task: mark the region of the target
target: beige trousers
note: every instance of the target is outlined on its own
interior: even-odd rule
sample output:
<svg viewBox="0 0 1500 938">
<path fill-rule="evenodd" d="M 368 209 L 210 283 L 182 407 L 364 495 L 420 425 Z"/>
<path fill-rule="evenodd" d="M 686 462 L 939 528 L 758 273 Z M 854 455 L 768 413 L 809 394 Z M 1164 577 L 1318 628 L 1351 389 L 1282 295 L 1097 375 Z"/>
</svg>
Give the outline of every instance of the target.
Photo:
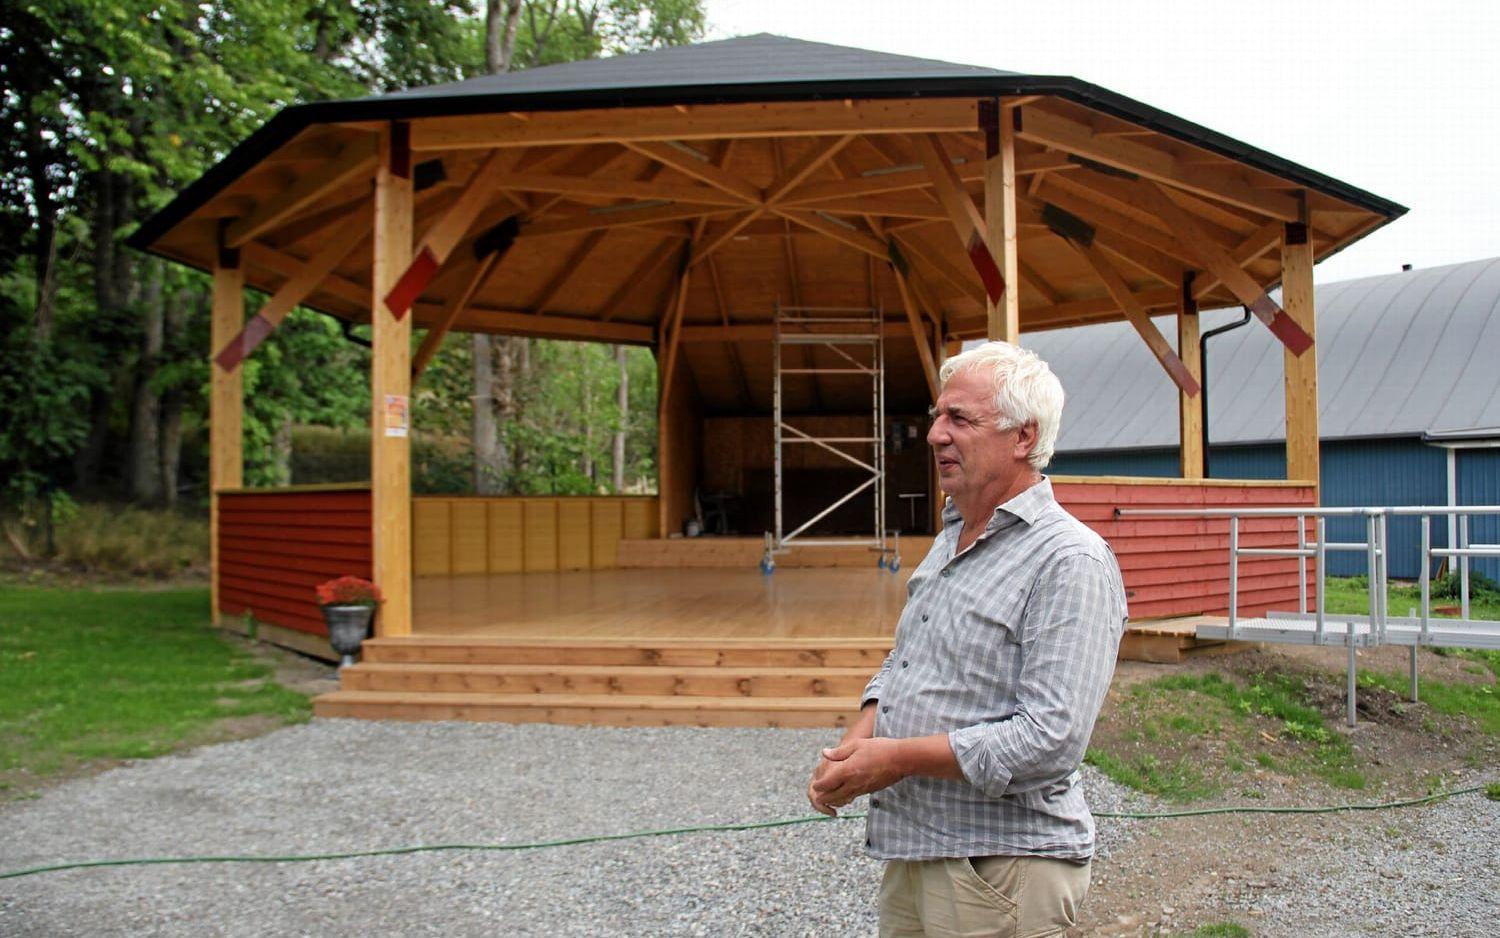
<svg viewBox="0 0 1500 938">
<path fill-rule="evenodd" d="M 887 862 L 880 893 L 880 938 L 1030 938 L 1061 935 L 1077 922 L 1078 912 L 1088 892 L 1091 867 L 1046 857 L 991 857 Z"/>
</svg>

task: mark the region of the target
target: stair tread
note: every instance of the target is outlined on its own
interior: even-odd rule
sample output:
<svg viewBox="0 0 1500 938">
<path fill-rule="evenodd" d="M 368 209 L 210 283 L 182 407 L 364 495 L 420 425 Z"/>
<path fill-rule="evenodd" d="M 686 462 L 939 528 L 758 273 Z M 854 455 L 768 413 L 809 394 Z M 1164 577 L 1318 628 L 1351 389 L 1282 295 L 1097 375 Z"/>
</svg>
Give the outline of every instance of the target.
<svg viewBox="0 0 1500 938">
<path fill-rule="evenodd" d="M 398 691 L 337 690 L 317 697 L 313 703 L 450 705 L 523 707 L 530 708 L 566 707 L 659 710 L 723 710 L 754 711 L 771 710 L 848 712 L 858 707 L 858 698 L 783 697 L 699 697 L 656 695 L 615 695 Z"/>
<path fill-rule="evenodd" d="M 417 635 L 366 639 L 365 646 L 386 647 L 406 646 L 455 647 L 477 646 L 484 647 L 631 648 L 709 649 L 721 648 L 777 650 L 781 649 L 858 648 L 891 648 L 894 643 L 893 637 L 843 638 L 615 638 L 499 637 L 490 636 Z"/>
<path fill-rule="evenodd" d="M 582 676 L 651 676 L 672 675 L 690 677 L 762 677 L 775 676 L 816 678 L 824 676 L 841 677 L 871 676 L 875 672 L 868 666 L 733 666 L 619 665 L 601 665 L 556 663 L 540 664 L 489 664 L 414 662 L 382 662 L 361 662 L 351 667 L 357 673 L 446 673 L 459 672 L 484 675 L 547 675 L 552 674 Z"/>
</svg>

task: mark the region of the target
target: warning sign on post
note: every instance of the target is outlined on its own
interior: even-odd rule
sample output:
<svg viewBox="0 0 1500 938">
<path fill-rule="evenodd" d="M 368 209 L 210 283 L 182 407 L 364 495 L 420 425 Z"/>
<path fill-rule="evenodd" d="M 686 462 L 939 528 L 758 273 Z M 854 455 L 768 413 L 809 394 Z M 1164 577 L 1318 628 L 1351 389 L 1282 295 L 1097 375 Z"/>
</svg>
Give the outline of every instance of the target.
<svg viewBox="0 0 1500 938">
<path fill-rule="evenodd" d="M 409 425 L 409 398 L 404 395 L 386 395 L 384 413 L 384 436 L 389 437 L 407 437 Z"/>
</svg>

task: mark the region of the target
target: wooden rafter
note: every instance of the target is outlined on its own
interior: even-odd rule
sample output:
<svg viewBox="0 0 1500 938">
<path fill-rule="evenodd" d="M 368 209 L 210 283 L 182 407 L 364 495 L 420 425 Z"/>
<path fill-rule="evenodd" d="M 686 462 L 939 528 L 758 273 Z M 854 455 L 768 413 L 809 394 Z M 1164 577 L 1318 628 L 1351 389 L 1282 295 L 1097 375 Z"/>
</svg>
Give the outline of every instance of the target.
<svg viewBox="0 0 1500 938">
<path fill-rule="evenodd" d="M 747 206 L 756 206 L 762 203 L 762 194 L 759 188 L 742 178 L 726 171 L 709 159 L 702 159 L 661 142 L 633 142 L 626 142 L 626 146 L 682 174 L 698 180 L 721 191 L 737 197 Z"/>
<path fill-rule="evenodd" d="M 1133 139 L 1101 135 L 1088 125 L 1035 106 L 1025 108 L 1018 135 L 1023 139 L 1058 149 L 1159 182 L 1174 185 L 1194 193 L 1287 221 L 1297 221 L 1301 208 L 1297 200 L 1273 191 L 1254 188 L 1230 172 L 1186 164 L 1172 154 Z"/>
<path fill-rule="evenodd" d="M 460 318 L 458 325 L 462 325 L 466 331 L 478 331 L 545 338 L 607 342 L 651 347 L 655 341 L 655 330 L 650 326 L 628 323 L 602 322 L 581 316 L 557 314 L 546 317 L 538 317 L 528 312 L 511 310 L 499 310 L 470 306 Z"/>
<path fill-rule="evenodd" d="M 725 341 L 724 346 L 726 350 L 741 393 L 741 403 L 744 410 L 748 412 L 753 405 L 752 393 L 749 385 L 745 367 L 737 344 L 733 341 Z M 707 261 L 710 280 L 722 326 L 728 327 L 730 323 L 727 304 L 720 279 L 716 261 L 711 258 Z"/>
<path fill-rule="evenodd" d="M 937 368 L 927 335 L 905 276 L 899 265 L 893 261 L 891 268 L 896 281 L 912 338 L 915 344 L 931 400 L 935 401 L 939 394 L 939 385 Z"/>
<path fill-rule="evenodd" d="M 698 219 L 730 213 L 735 209 L 717 206 L 667 204 L 659 206 L 609 208 L 605 211 L 590 211 L 527 224 L 522 227 L 521 238 L 534 238 L 610 228 L 639 226 L 666 221 L 677 221 L 687 219 Z"/>
<path fill-rule="evenodd" d="M 1106 289 L 1166 372 L 1183 393 L 1189 396 L 1196 396 L 1200 390 L 1199 384 L 1152 321 L 1149 315 L 1097 245 L 1068 242 L 1089 265 L 1104 284 Z"/>
<path fill-rule="evenodd" d="M 498 150 L 489 155 L 474 172 L 459 195 L 449 206 L 426 230 L 420 242 L 412 253 L 412 259 L 384 297 L 385 307 L 399 320 L 423 292 L 473 224 L 498 189 L 497 180 L 514 159 L 514 154 Z"/>
<path fill-rule="evenodd" d="M 368 203 L 365 208 L 344 221 L 325 241 L 322 247 L 285 281 L 264 305 L 216 355 L 214 360 L 224 371 L 231 371 L 275 330 L 290 312 L 310 295 L 356 247 L 370 237 L 371 210 Z"/>
<path fill-rule="evenodd" d="M 574 176 L 520 173 L 505 173 L 498 182 L 502 187 L 521 191 L 559 194 L 576 200 L 579 196 L 611 199 L 660 200 L 698 204 L 737 207 L 744 204 L 744 199 L 728 194 L 717 188 L 701 185 L 692 185 L 604 178 L 593 176 Z"/>
<path fill-rule="evenodd" d="M 986 243 L 984 218 L 960 182 L 942 146 L 941 139 L 934 135 L 923 135 L 910 138 L 932 181 L 934 189 L 947 212 L 960 242 L 979 275 L 989 300 L 996 303 L 1001 301 L 1007 288 L 999 262 Z"/>
<path fill-rule="evenodd" d="M 1237 245 L 1230 252 L 1231 260 L 1241 269 L 1268 253 L 1280 244 L 1284 227 L 1283 223 L 1274 220 L 1268 222 Z M 1211 276 L 1204 276 L 1195 281 L 1193 289 L 1194 299 L 1200 299 L 1206 296 L 1221 285 L 1221 281 Z"/>
<path fill-rule="evenodd" d="M 462 290 L 447 304 L 440 320 L 428 329 L 412 363 L 412 384 L 416 383 L 438 350 L 444 338 L 498 265 L 505 252 L 496 252 L 485 257 L 474 269 Z"/>
<path fill-rule="evenodd" d="M 369 176 L 377 165 L 376 137 L 363 135 L 348 143 L 330 162 L 315 171 L 302 175 L 291 186 L 264 200 L 248 215 L 228 225 L 224 233 L 224 245 L 231 248 L 242 246 L 324 196 L 357 179 Z"/>
<path fill-rule="evenodd" d="M 1169 197 L 1159 184 L 1142 182 L 1140 187 L 1155 204 L 1159 214 L 1172 228 L 1177 238 L 1195 252 L 1206 269 L 1219 280 L 1296 355 L 1300 355 L 1313 345 L 1312 337 L 1271 298 L 1265 289 L 1239 266 L 1227 251 L 1203 234 L 1198 220 Z"/>
<path fill-rule="evenodd" d="M 849 227 L 821 216 L 814 212 L 777 208 L 772 210 L 778 215 L 797 223 L 810 230 L 823 234 L 882 260 L 887 259 L 884 245 L 879 239 L 856 227 Z"/>
</svg>

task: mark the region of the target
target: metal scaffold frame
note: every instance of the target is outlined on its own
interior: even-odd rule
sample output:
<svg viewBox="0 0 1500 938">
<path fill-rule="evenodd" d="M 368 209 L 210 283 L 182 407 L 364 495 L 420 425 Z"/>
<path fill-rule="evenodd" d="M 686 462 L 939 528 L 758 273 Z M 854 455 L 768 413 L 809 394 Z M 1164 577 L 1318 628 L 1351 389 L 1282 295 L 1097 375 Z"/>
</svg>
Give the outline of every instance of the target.
<svg viewBox="0 0 1500 938">
<path fill-rule="evenodd" d="M 774 531 L 766 532 L 766 550 L 761 562 L 763 573 L 774 571 L 776 554 L 787 552 L 793 544 L 817 547 L 865 546 L 878 554 L 877 564 L 894 572 L 900 568 L 899 532 L 888 545 L 885 521 L 885 366 L 882 308 L 789 307 L 776 303 L 773 340 Z M 869 436 L 817 436 L 787 422 L 784 413 L 784 378 L 797 375 L 865 378 L 871 382 L 871 431 Z M 869 477 L 789 532 L 785 531 L 784 496 L 784 448 L 789 445 L 814 445 L 869 473 Z M 870 489 L 874 490 L 873 532 L 871 537 L 806 538 L 805 531 L 843 505 Z M 788 346 L 825 347 L 844 361 L 837 367 L 817 367 L 809 355 L 807 366 L 785 367 L 783 349 Z M 867 461 L 840 447 L 870 447 Z M 862 361 L 860 356 L 867 352 L 870 361 Z"/>
</svg>

